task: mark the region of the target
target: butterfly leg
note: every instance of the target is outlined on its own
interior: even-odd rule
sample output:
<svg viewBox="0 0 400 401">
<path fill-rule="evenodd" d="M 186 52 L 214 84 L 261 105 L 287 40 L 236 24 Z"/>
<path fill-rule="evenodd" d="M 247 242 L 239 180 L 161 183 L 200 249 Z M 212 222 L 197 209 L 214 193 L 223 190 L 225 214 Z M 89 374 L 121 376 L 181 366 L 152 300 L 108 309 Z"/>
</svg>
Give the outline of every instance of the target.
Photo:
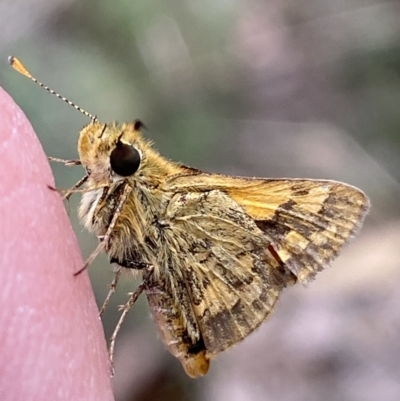
<svg viewBox="0 0 400 401">
<path fill-rule="evenodd" d="M 63 200 L 68 200 L 73 193 L 75 193 L 75 190 L 82 186 L 87 180 L 90 174 L 86 174 L 83 178 L 78 181 L 75 185 L 65 192 L 63 190 Z M 82 164 L 80 160 L 69 160 L 50 157 L 48 157 L 49 162 L 50 161 L 57 162 L 65 164 L 67 166 L 75 166 L 80 165 Z M 54 188 L 50 188 L 55 190 L 57 190 Z"/>
<path fill-rule="evenodd" d="M 114 371 L 114 354 L 116 338 L 118 333 L 127 314 L 132 307 L 135 303 L 140 295 L 145 289 L 147 286 L 152 273 L 154 269 L 153 265 L 148 265 L 144 274 L 143 275 L 143 281 L 133 293 L 130 293 L 130 297 L 127 303 L 119 308 L 122 312 L 118 322 L 110 339 L 109 355 L 112 371 Z"/>
<path fill-rule="evenodd" d="M 104 301 L 99 313 L 100 317 L 102 316 L 108 305 L 112 295 L 116 292 L 115 291 L 117 285 L 122 271 L 122 267 L 118 267 L 116 271 L 115 272 L 113 281 L 111 282 L 109 291 L 105 300 L 106 301 Z"/>
<path fill-rule="evenodd" d="M 119 202 L 115 210 L 111 221 L 107 229 L 105 234 L 100 238 L 100 242 L 99 244 L 86 261 L 81 269 L 74 273 L 75 277 L 76 276 L 83 272 L 95 259 L 102 251 L 107 250 L 111 236 L 111 234 L 121 213 L 123 207 L 132 189 L 129 185 L 125 185 L 123 192 L 119 200 Z"/>
<path fill-rule="evenodd" d="M 115 258 L 111 258 L 109 263 L 117 263 L 118 267 L 114 274 L 114 278 L 111 284 L 110 283 L 110 288 L 107 296 L 99 312 L 101 317 L 108 305 L 112 295 L 115 293 L 115 289 L 119 280 L 119 278 L 122 272 L 122 267 L 127 268 L 141 270 L 145 269 L 149 269 L 152 265 L 142 262 L 138 262 L 130 260 L 125 260 L 121 262 Z"/>
<path fill-rule="evenodd" d="M 62 196 L 63 200 L 69 200 L 72 194 L 76 193 L 80 193 L 89 192 L 94 190 L 98 188 L 88 188 L 79 190 L 78 188 L 79 188 L 88 180 L 89 176 L 90 175 L 86 175 L 80 179 L 74 186 L 69 189 L 59 189 L 52 186 L 48 185 L 48 187 L 50 190 L 58 192 Z"/>
<path fill-rule="evenodd" d="M 66 165 L 67 166 L 75 166 L 80 165 L 82 164 L 80 160 L 69 160 L 57 158 L 52 157 L 48 157 L 49 162 L 50 161 L 62 163 Z"/>
<path fill-rule="evenodd" d="M 89 176 L 90 175 L 86 175 L 80 179 L 75 185 L 68 190 L 67 190 L 63 196 L 63 200 L 67 200 L 71 197 L 75 190 L 79 188 L 88 180 Z"/>
</svg>

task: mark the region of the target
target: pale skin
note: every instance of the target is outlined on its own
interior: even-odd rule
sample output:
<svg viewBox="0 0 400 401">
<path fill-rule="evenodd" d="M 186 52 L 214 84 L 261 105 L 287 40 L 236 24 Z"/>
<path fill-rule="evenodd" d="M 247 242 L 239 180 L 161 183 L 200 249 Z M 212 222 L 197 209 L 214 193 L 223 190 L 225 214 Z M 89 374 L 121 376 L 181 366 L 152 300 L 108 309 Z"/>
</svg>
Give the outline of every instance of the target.
<svg viewBox="0 0 400 401">
<path fill-rule="evenodd" d="M 25 400 L 33 399 L 48 400 L 113 400 L 107 347 L 89 279 L 86 270 L 75 278 L 74 274 L 84 263 L 60 195 L 48 188 L 54 181 L 46 156 L 29 122 L 10 97 L 0 87 L 0 300 L 1 304 L 0 321 L 0 399 Z"/>
</svg>

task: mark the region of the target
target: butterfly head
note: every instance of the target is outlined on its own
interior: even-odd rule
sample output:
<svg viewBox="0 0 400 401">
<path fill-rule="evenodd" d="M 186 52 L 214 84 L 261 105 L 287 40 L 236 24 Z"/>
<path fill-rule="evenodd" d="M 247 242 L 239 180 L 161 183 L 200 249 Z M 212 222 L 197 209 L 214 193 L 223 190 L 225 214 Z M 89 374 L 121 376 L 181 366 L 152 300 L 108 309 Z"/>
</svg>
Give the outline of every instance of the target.
<svg viewBox="0 0 400 401">
<path fill-rule="evenodd" d="M 113 183 L 128 179 L 141 181 L 146 180 L 156 180 L 161 176 L 170 175 L 171 163 L 160 156 L 151 146 L 151 142 L 145 139 L 140 131 L 144 127 L 143 123 L 137 120 L 131 123 L 118 124 L 118 123 L 107 124 L 99 122 L 95 120 L 83 128 L 80 133 L 78 144 L 78 153 L 83 166 L 87 171 L 93 181 L 100 184 L 106 184 Z"/>
</svg>

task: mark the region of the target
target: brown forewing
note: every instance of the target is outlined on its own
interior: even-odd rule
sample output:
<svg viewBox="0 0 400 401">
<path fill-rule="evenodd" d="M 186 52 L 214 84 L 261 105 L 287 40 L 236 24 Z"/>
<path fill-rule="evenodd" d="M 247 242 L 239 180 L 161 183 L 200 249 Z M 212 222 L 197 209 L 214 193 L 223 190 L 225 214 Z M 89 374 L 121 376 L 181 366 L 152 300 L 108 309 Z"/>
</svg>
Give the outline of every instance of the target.
<svg viewBox="0 0 400 401">
<path fill-rule="evenodd" d="M 325 268 L 338 254 L 343 246 L 360 228 L 369 209 L 369 201 L 363 192 L 356 188 L 339 182 L 324 180 L 290 179 L 254 179 L 207 174 L 198 174 L 189 176 L 176 176 L 167 181 L 164 188 L 168 190 L 202 192 L 212 189 L 223 192 L 236 201 L 270 240 L 273 248 L 281 262 L 296 275 L 301 282 L 306 282 L 313 278 L 317 272 Z"/>
</svg>

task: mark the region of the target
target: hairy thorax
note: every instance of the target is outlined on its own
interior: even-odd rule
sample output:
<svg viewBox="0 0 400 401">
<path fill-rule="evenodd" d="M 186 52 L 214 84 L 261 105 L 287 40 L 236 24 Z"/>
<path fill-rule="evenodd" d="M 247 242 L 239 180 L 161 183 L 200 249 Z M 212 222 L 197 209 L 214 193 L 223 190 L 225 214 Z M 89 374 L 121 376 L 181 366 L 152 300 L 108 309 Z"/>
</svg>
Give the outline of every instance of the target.
<svg viewBox="0 0 400 401">
<path fill-rule="evenodd" d="M 101 241 L 115 213 L 120 198 L 126 185 L 130 185 L 132 189 L 122 209 L 110 238 L 106 251 L 111 258 L 121 262 L 127 260 L 154 265 L 157 270 L 162 262 L 157 254 L 158 243 L 162 238 L 159 212 L 163 209 L 162 205 L 166 203 L 166 198 L 160 193 L 150 192 L 147 187 L 137 182 L 127 184 L 126 182 L 121 181 L 113 184 L 109 187 L 101 188 L 84 194 L 82 198 L 79 213 L 80 220 L 88 230 L 95 233 Z"/>
<path fill-rule="evenodd" d="M 193 377 L 204 375 L 208 370 L 209 362 L 201 335 L 200 328 L 196 320 L 184 282 L 184 277 L 188 262 L 183 256 L 188 254 L 189 249 L 193 244 L 192 238 L 184 235 L 177 237 L 170 228 L 167 210 L 173 194 L 168 192 L 149 191 L 137 182 L 130 182 L 132 190 L 118 218 L 106 250 L 111 259 L 122 266 L 130 267 L 150 265 L 155 269 L 145 290 L 154 319 L 158 322 L 161 336 L 172 354 L 180 359 L 187 373 Z M 120 197 L 127 182 L 116 184 L 110 188 L 103 188 L 84 194 L 78 214 L 86 228 L 95 233 L 102 240 L 112 219 Z"/>
</svg>

